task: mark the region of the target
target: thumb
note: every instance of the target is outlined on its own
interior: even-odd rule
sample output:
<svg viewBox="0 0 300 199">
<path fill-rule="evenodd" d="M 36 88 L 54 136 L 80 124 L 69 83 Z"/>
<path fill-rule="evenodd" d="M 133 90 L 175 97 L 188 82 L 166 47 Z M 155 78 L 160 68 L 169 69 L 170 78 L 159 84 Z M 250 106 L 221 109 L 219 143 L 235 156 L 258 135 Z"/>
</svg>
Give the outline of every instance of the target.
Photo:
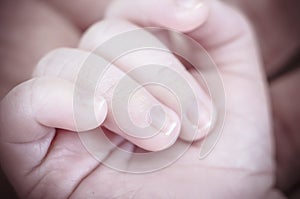
<svg viewBox="0 0 300 199">
<path fill-rule="evenodd" d="M 74 109 L 72 104 L 74 97 L 74 85 L 65 80 L 57 78 L 46 78 L 40 78 L 32 79 L 17 86 L 1 101 L 0 108 L 0 160 L 1 166 L 13 185 L 19 190 L 25 189 L 27 186 L 21 185 L 22 177 L 26 176 L 30 170 L 39 164 L 47 154 L 56 133 L 56 128 L 59 128 L 74 131 L 78 130 L 76 124 L 73 118 L 75 110 L 80 112 L 77 114 L 86 114 L 86 110 L 92 107 L 95 114 L 95 118 L 86 115 L 84 123 L 79 129 L 83 131 L 93 129 L 99 126 L 103 121 L 106 115 L 107 107 L 104 99 L 95 99 L 94 105 L 87 103 L 88 99 L 83 96 L 78 104 L 78 108 Z"/>
</svg>

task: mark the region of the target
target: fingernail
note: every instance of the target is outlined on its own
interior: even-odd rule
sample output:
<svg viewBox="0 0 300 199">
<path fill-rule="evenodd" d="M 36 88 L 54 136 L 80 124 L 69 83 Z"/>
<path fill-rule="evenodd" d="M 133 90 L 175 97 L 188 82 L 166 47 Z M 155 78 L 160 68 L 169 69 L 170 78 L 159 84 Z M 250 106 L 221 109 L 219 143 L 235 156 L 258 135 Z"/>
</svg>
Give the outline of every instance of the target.
<svg viewBox="0 0 300 199">
<path fill-rule="evenodd" d="M 79 132 L 88 130 L 93 129 L 99 126 L 104 120 L 106 116 L 107 112 L 107 107 L 106 102 L 103 97 L 99 98 L 95 98 L 87 94 L 85 95 L 87 96 L 77 95 L 75 97 L 75 104 L 73 105 L 74 111 L 74 118 L 76 123 L 76 127 Z"/>
<path fill-rule="evenodd" d="M 151 126 L 153 126 L 157 131 L 157 133 L 162 133 L 166 135 L 166 136 L 170 136 L 174 131 L 178 125 L 177 121 L 175 121 L 169 116 L 171 115 L 170 110 L 163 109 L 160 107 L 154 107 L 151 111 L 151 121 L 152 119 Z"/>
<path fill-rule="evenodd" d="M 101 98 L 96 99 L 95 102 L 95 111 L 96 117 L 98 124 L 102 124 L 104 121 L 106 117 L 107 113 L 107 106 L 106 101 L 105 99 L 101 97 Z"/>
<path fill-rule="evenodd" d="M 191 124 L 193 129 L 195 129 L 195 131 L 197 134 L 196 138 L 200 136 L 204 136 L 208 131 L 211 126 L 212 122 L 212 112 L 207 109 L 201 102 L 193 102 L 195 103 L 190 104 L 190 105 L 187 110 L 187 116 L 188 122 L 189 120 Z"/>
<path fill-rule="evenodd" d="M 181 7 L 189 9 L 195 9 L 201 7 L 203 4 L 203 0 L 176 0 L 177 4 Z"/>
</svg>

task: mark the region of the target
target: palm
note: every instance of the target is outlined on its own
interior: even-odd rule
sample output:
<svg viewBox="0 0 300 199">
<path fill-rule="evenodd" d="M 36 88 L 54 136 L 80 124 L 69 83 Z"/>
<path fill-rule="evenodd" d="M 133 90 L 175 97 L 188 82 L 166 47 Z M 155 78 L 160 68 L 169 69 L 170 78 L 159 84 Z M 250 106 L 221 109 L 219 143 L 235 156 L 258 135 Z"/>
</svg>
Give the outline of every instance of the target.
<svg viewBox="0 0 300 199">
<path fill-rule="evenodd" d="M 272 150 L 270 145 L 271 139 L 268 125 L 261 126 L 262 121 L 267 120 L 263 115 L 267 116 L 266 109 L 256 117 L 255 121 L 249 121 L 251 118 L 245 114 L 227 111 L 228 116 L 223 130 L 222 137 L 212 152 L 205 160 L 198 160 L 201 142 L 194 143 L 186 153 L 172 165 L 156 172 L 141 175 L 124 173 L 108 168 L 97 161 L 88 153 L 81 143 L 78 135 L 71 132 L 65 132 L 57 131 L 57 135 L 43 164 L 37 169 L 44 172 L 40 172 L 32 171 L 39 174 L 42 180 L 42 184 L 47 183 L 47 187 L 38 185 L 31 194 L 44 193 L 51 197 L 51 194 L 62 196 L 70 195 L 74 198 L 80 198 L 84 196 L 90 198 L 109 197 L 136 197 L 148 195 L 157 193 L 161 197 L 191 197 L 230 198 L 242 196 L 245 198 L 263 198 L 266 193 L 271 191 L 273 176 Z M 49 190 L 50 185 L 55 185 L 57 191 Z M 124 156 L 124 162 L 130 163 L 130 158 Z"/>
</svg>

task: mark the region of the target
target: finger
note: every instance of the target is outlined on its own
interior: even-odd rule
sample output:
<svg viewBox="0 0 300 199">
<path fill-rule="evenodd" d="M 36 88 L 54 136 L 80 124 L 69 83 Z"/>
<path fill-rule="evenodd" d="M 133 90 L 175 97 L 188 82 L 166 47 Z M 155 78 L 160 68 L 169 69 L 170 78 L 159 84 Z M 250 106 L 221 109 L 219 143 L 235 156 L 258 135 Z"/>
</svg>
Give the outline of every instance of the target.
<svg viewBox="0 0 300 199">
<path fill-rule="evenodd" d="M 201 74 L 209 84 L 213 92 L 212 98 L 220 100 L 218 89 L 226 91 L 226 107 L 222 104 L 214 104 L 218 112 L 213 115 L 218 115 L 226 112 L 225 108 L 231 109 L 229 111 L 239 115 L 243 115 L 253 121 L 249 113 L 254 113 L 268 118 L 268 105 L 262 105 L 267 99 L 265 94 L 263 77 L 261 71 L 260 61 L 253 37 L 252 31 L 246 19 L 234 10 L 221 2 L 217 1 L 202 1 L 202 6 L 198 6 L 188 9 L 179 9 L 177 1 L 164 1 L 159 4 L 163 10 L 169 10 L 163 14 L 157 14 L 156 1 L 132 1 L 126 5 L 121 1 L 115 1 L 108 10 L 107 17 L 113 18 L 118 17 L 131 20 L 136 23 L 144 27 L 153 26 L 169 28 L 185 32 L 185 34 L 202 46 L 208 52 L 205 52 L 193 43 L 190 47 L 190 42 L 172 39 L 165 43 L 171 43 L 180 51 L 187 51 L 188 57 L 192 64 L 196 63 L 197 67 L 201 67 Z M 188 70 L 201 86 L 202 79 L 197 75 L 200 71 L 190 67 Z M 218 72 L 222 78 L 223 89 L 214 82 L 214 78 L 220 79 Z M 215 126 L 221 126 L 222 118 L 213 117 L 214 124 L 219 123 Z M 138 9 L 133 9 L 128 12 L 131 3 L 136 4 Z M 182 29 L 182 24 L 194 24 L 187 29 Z M 249 103 L 249 96 L 257 96 Z M 143 10 L 143 17 L 140 17 L 140 10 Z M 180 21 L 175 17 L 179 15 L 181 16 Z M 263 106 L 265 109 L 261 109 L 257 106 Z M 214 145 L 206 147 L 208 150 Z M 245 93 L 245 87 L 248 91 L 248 94 Z M 213 140 L 206 143 L 215 143 Z M 178 8 L 173 10 L 172 6 Z M 263 126 L 262 121 L 261 122 L 259 126 Z M 214 65 L 218 66 L 215 69 Z M 267 120 L 268 125 L 270 120 Z"/>
<path fill-rule="evenodd" d="M 214 148 L 214 156 L 210 156 L 211 159 L 205 161 L 215 165 L 229 165 L 234 167 L 239 164 L 239 168 L 259 169 L 269 171 L 274 168 L 271 168 L 272 162 L 271 158 L 267 158 L 262 162 L 257 162 L 253 165 L 253 160 L 263 153 L 266 157 L 270 157 L 273 149 L 271 139 L 268 98 L 266 94 L 264 77 L 261 68 L 260 58 L 257 51 L 256 44 L 251 28 L 247 20 L 236 11 L 220 1 L 201 1 L 204 5 L 193 7 L 187 9 L 182 7 L 178 8 L 176 1 L 156 1 L 136 0 L 126 4 L 122 1 L 115 1 L 108 10 L 107 17 L 121 17 L 124 19 L 129 19 L 143 27 L 154 26 L 171 28 L 176 30 L 183 31 L 194 40 L 204 47 L 216 65 L 222 79 L 223 86 L 226 96 L 226 105 L 216 105 L 218 109 L 218 113 L 224 110 L 226 114 L 226 122 L 223 131 L 222 138 Z M 225 163 L 221 161 L 220 157 L 226 158 L 236 156 L 249 157 L 248 161 L 238 163 L 233 159 Z M 202 61 L 199 56 L 198 52 L 193 50 L 188 52 L 194 55 L 198 64 L 201 65 Z M 250 151 L 246 150 L 263 141 L 265 141 L 260 147 Z M 205 71 L 206 76 L 215 75 L 209 66 Z M 193 25 L 188 28 L 182 28 L 182 22 Z M 157 12 L 157 9 L 168 10 L 168 12 Z M 211 146 L 205 146 L 208 150 L 213 148 L 214 144 Z M 206 143 L 217 143 L 213 139 Z M 134 4 L 134 9 L 128 9 Z M 209 136 L 214 139 L 219 136 Z M 240 143 L 238 144 L 232 144 L 228 145 L 228 143 Z M 244 137 L 251 134 L 251 137 Z M 159 3 L 160 8 L 156 8 Z M 176 16 L 181 16 L 180 20 Z M 217 93 L 218 89 L 213 92 Z M 140 13 L 143 13 L 142 18 Z M 250 129 L 256 127 L 251 131 Z M 220 133 L 219 131 L 213 132 Z"/>
<path fill-rule="evenodd" d="M 156 0 L 150 2 L 146 0 L 134 0 L 129 2 L 125 2 L 121 0 L 118 0 L 111 3 L 108 8 L 106 12 L 106 17 L 115 17 L 124 18 L 143 26 L 145 25 L 149 27 L 155 26 L 159 25 L 159 27 L 166 27 L 180 31 L 187 31 L 192 30 L 196 27 L 203 22 L 208 14 L 207 4 L 202 3 L 206 1 L 192 1 L 176 0 L 178 1 L 170 0 L 166 0 L 162 1 Z"/>
<path fill-rule="evenodd" d="M 48 132 L 50 128 L 59 128 L 68 130 L 77 131 L 77 126 L 73 118 L 74 114 L 73 104 L 74 96 L 74 85 L 65 80 L 57 78 L 45 78 L 47 77 L 33 79 L 22 84 L 13 89 L 1 102 L 1 115 L 2 129 L 1 140 L 5 142 L 19 143 L 24 143 L 37 140 L 46 135 L 42 132 Z M 83 114 L 86 109 L 94 108 L 93 109 L 96 119 L 87 116 L 85 122 L 86 126 L 79 130 L 83 131 L 93 129 L 99 126 L 105 119 L 107 107 L 104 99 L 100 97 L 94 100 L 95 105 L 87 103 L 91 99 L 86 99 L 85 96 L 81 96 L 79 106 L 76 110 Z M 28 132 L 24 132 L 24 129 L 28 129 Z M 14 132 L 12 133 L 4 133 L 7 132 Z M 90 101 L 93 102 L 94 99 Z"/>
<path fill-rule="evenodd" d="M 109 8 L 106 16 L 111 18 L 118 17 L 122 17 L 130 20 L 144 27 L 153 26 L 172 28 L 176 30 L 182 30 L 182 23 L 193 24 L 193 28 L 184 31 L 186 35 L 190 36 L 207 50 L 209 55 L 217 66 L 222 76 L 227 98 L 228 106 L 232 111 L 244 115 L 253 111 L 247 103 L 249 95 L 246 95 L 245 88 L 249 88 L 248 92 L 255 97 L 258 90 L 260 96 L 250 103 L 256 106 L 265 101 L 266 97 L 264 93 L 264 79 L 262 73 L 260 61 L 251 28 L 246 19 L 230 7 L 219 1 L 202 1 L 201 6 L 197 4 L 187 9 L 186 7 L 179 7 L 178 1 L 164 1 L 160 3 L 160 9 L 169 11 L 157 14 L 157 1 L 136 0 L 126 4 L 122 1 L 115 1 Z M 197 51 L 197 49 L 192 49 L 189 54 L 195 54 L 196 63 L 203 65 L 202 53 Z M 196 70 L 192 68 L 189 71 L 197 81 L 201 82 Z M 202 75 L 213 73 L 209 63 Z M 128 9 L 135 3 L 134 9 Z M 140 11 L 143 11 L 143 17 L 140 17 Z M 244 104 L 245 106 L 242 110 L 239 106 Z M 261 110 L 255 110 L 260 113 L 267 110 Z M 177 15 L 183 17 L 178 20 Z M 199 1 L 190 1 L 194 3 Z"/>
<path fill-rule="evenodd" d="M 129 87 L 139 88 L 139 85 L 131 79 L 126 79 L 126 74 L 100 57 L 91 53 L 73 49 L 59 49 L 48 54 L 39 64 L 35 72 L 34 76 L 57 76 L 73 82 L 84 90 L 96 90 L 96 96 L 100 95 L 104 97 L 109 105 L 107 117 L 103 124 L 108 129 L 122 136 L 138 146 L 151 151 L 161 150 L 168 147 L 174 143 L 179 135 L 180 125 L 179 119 L 175 112 L 159 102 L 143 88 L 137 89 L 130 99 L 126 100 L 131 91 L 125 90 Z M 125 89 L 117 90 L 119 82 L 124 78 L 129 81 L 125 85 Z M 162 111 L 153 111 L 155 106 L 161 107 Z M 163 121 L 159 121 L 159 118 L 163 118 Z M 115 106 L 119 108 L 114 109 Z"/>
<path fill-rule="evenodd" d="M 211 101 L 207 95 L 181 63 L 161 42 L 148 32 L 126 21 L 120 20 L 106 20 L 95 24 L 85 32 L 79 45 L 82 49 L 94 52 L 108 60 L 112 60 L 123 71 L 131 74 L 131 77 L 141 84 L 152 75 L 148 72 L 140 73 L 136 76 L 132 71 L 135 69 L 140 69 L 145 66 L 152 67 L 156 82 L 163 84 L 166 88 L 171 89 L 171 85 L 177 82 L 177 88 L 173 91 L 175 95 L 181 92 L 180 89 L 184 90 L 185 95 L 182 98 L 178 96 L 174 97 L 161 86 L 146 86 L 147 90 L 162 103 L 176 111 L 178 115 L 183 114 L 182 127 L 180 137 L 190 141 L 204 137 L 208 131 L 212 121 L 211 117 L 212 107 Z M 123 50 L 128 43 L 128 52 L 121 57 L 117 54 L 120 52 L 120 45 L 117 41 L 115 47 L 113 40 L 110 45 L 109 40 L 117 35 L 121 35 L 118 41 L 122 42 L 127 41 L 123 45 Z M 189 86 L 191 92 L 178 83 L 183 79 Z M 165 69 L 155 71 L 154 65 L 165 66 Z M 169 74 L 169 70 L 175 70 L 178 76 Z M 132 35 L 123 34 L 123 37 L 121 33 L 129 32 L 132 31 Z M 111 47 L 100 47 L 107 44 Z M 130 46 L 132 46 L 137 49 L 132 50 Z M 119 59 L 115 60 L 117 56 Z M 141 48 L 141 50 L 135 50 Z"/>
<path fill-rule="evenodd" d="M 167 0 L 161 2 L 157 0 L 150 2 L 146 0 L 135 0 L 125 3 L 121 0 L 117 0 L 112 3 L 107 10 L 106 17 L 111 18 L 121 18 L 128 19 L 144 27 L 154 26 L 159 27 L 169 28 L 184 32 L 190 36 L 203 46 L 209 53 L 218 66 L 223 66 L 234 61 L 244 62 L 243 58 L 247 57 L 250 61 L 249 54 L 253 54 L 253 48 L 246 48 L 241 51 L 241 47 L 246 46 L 253 41 L 252 37 L 252 31 L 246 19 L 233 9 L 219 1 L 211 1 L 207 0 L 201 1 L 189 1 L 177 0 L 179 1 Z M 168 10 L 168 12 L 157 12 L 157 9 Z M 143 13 L 143 17 L 139 17 L 141 12 Z M 184 26 L 188 26 L 191 28 L 181 28 Z M 160 4 L 159 8 L 157 8 L 158 3 Z M 250 64 L 254 63 L 253 59 Z"/>
<path fill-rule="evenodd" d="M 36 78 L 23 83 L 14 88 L 1 102 L 0 107 L 0 154 L 1 166 L 9 176 L 12 183 L 17 186 L 20 181 L 20 176 L 24 176 L 34 167 L 40 163 L 47 153 L 56 133 L 55 128 L 61 128 L 76 131 L 77 127 L 73 118 L 74 112 L 73 106 L 74 92 L 74 85 L 65 80 L 57 78 Z M 104 99 L 100 98 L 95 99 L 94 104 L 88 105 L 89 100 L 82 96 L 77 108 L 78 114 L 86 114 L 86 109 L 93 109 L 94 117 L 86 116 L 85 123 L 85 130 L 94 129 L 102 123 L 106 115 L 107 109 Z"/>
</svg>

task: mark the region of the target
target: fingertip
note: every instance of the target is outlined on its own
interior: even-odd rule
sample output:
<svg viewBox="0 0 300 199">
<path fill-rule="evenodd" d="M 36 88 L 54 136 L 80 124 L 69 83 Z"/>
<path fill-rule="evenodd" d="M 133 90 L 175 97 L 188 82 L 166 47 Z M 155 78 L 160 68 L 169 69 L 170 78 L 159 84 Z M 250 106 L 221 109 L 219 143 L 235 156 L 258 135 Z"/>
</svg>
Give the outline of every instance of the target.
<svg viewBox="0 0 300 199">
<path fill-rule="evenodd" d="M 95 99 L 95 114 L 97 121 L 97 125 L 96 127 L 100 126 L 105 120 L 108 112 L 108 109 L 106 101 L 103 97 L 100 97 Z"/>
<path fill-rule="evenodd" d="M 107 9 L 106 16 L 108 18 L 113 18 L 117 17 L 129 20 L 139 25 L 144 27 L 155 26 L 167 28 L 182 32 L 187 32 L 195 29 L 199 26 L 205 22 L 208 17 L 210 8 L 210 0 L 171 0 L 161 1 L 155 0 L 151 1 L 145 0 L 139 0 L 137 1 L 132 1 L 129 3 L 124 4 L 124 2 L 120 1 L 116 1 L 110 5 L 111 6 Z M 143 13 L 143 17 L 141 17 L 141 13 Z"/>
<path fill-rule="evenodd" d="M 175 143 L 178 138 L 180 134 L 181 126 L 181 122 L 178 116 L 175 112 L 170 109 L 168 109 L 166 115 L 167 115 L 166 119 L 162 128 L 156 130 L 158 130 L 158 131 L 156 135 L 146 140 L 142 140 L 141 143 L 137 142 L 141 148 L 151 151 L 161 151 L 166 149 L 170 147 Z"/>
<path fill-rule="evenodd" d="M 172 1 L 172 6 L 168 6 L 173 9 L 169 12 L 165 12 L 165 16 L 163 16 L 159 19 L 157 19 L 157 21 L 161 21 L 163 26 L 182 32 L 188 32 L 193 30 L 197 28 L 203 24 L 207 19 L 209 14 L 210 8 L 210 1 L 204 0 L 176 0 L 174 1 L 176 2 Z"/>
<path fill-rule="evenodd" d="M 211 129 L 212 129 L 216 122 L 216 109 L 211 99 L 202 97 L 197 100 L 189 104 L 185 110 L 183 117 L 182 134 L 181 132 L 180 138 L 186 141 L 193 142 L 191 141 L 196 141 L 202 139 L 207 136 Z"/>
</svg>

